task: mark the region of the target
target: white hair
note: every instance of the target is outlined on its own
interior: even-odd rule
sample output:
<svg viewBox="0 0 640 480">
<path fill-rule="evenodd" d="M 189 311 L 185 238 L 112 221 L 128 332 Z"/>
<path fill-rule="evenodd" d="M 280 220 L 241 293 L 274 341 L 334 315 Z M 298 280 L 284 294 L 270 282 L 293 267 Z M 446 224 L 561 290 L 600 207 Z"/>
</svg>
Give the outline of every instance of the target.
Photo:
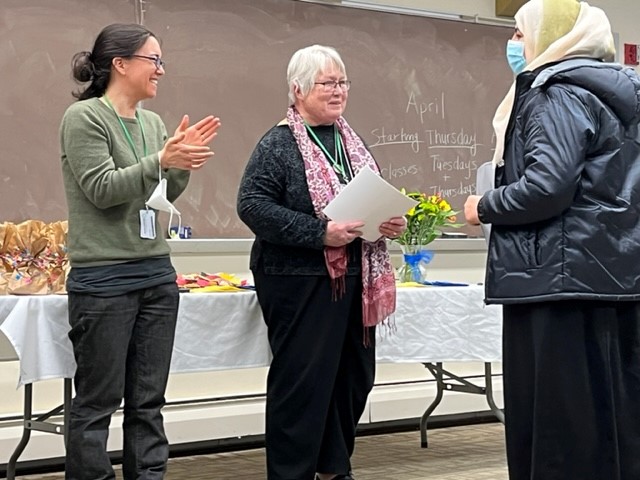
<svg viewBox="0 0 640 480">
<path fill-rule="evenodd" d="M 288 97 L 290 106 L 295 103 L 295 95 L 294 90 L 297 85 L 303 95 L 307 95 L 311 90 L 318 75 L 325 70 L 332 64 L 340 70 L 342 74 L 346 76 L 346 70 L 343 62 L 339 54 L 334 48 L 320 45 L 314 45 L 300 49 L 295 52 L 291 58 L 287 70 L 287 81 L 289 89 Z"/>
</svg>

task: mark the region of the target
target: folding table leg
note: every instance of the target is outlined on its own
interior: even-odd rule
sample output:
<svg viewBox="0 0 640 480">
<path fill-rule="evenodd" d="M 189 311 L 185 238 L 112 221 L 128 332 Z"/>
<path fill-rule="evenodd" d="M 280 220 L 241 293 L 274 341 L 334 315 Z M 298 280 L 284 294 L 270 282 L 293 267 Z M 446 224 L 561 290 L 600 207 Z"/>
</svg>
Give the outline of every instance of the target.
<svg viewBox="0 0 640 480">
<path fill-rule="evenodd" d="M 64 378 L 64 397 L 63 404 L 46 413 L 41 415 L 34 419 L 32 418 L 33 394 L 33 384 L 26 384 L 24 387 L 24 404 L 23 433 L 20 441 L 13 453 L 7 465 L 7 480 L 15 480 L 16 468 L 18 460 L 29 442 L 32 431 L 38 431 L 64 435 L 65 448 L 68 437 L 69 419 L 72 391 L 72 379 Z M 63 413 L 63 424 L 48 422 L 51 417 Z"/>
<path fill-rule="evenodd" d="M 503 424 L 505 423 L 504 412 L 496 405 L 493 394 L 492 377 L 492 366 L 490 362 L 485 362 L 485 387 L 487 402 L 491 410 L 499 421 Z"/>
<path fill-rule="evenodd" d="M 64 378 L 64 388 L 63 421 L 63 433 L 65 449 L 66 449 L 69 435 L 70 415 L 72 396 L 72 379 L 68 378 Z"/>
<path fill-rule="evenodd" d="M 15 480 L 16 466 L 18 459 L 26 447 L 30 439 L 31 431 L 30 427 L 28 426 L 32 416 L 32 384 L 26 384 L 24 387 L 24 408 L 23 431 L 22 438 L 11 456 L 7 466 L 7 480 Z"/>
<path fill-rule="evenodd" d="M 425 411 L 422 416 L 420 422 L 421 448 L 428 448 L 427 429 L 427 424 L 429 416 L 430 416 L 440 403 L 443 397 L 444 387 L 442 363 L 436 363 L 435 366 L 431 363 L 425 363 L 424 366 L 430 370 L 436 381 L 437 389 L 437 393 L 435 398 L 433 401 Z"/>
<path fill-rule="evenodd" d="M 492 412 L 500 422 L 504 423 L 504 412 L 496 405 L 493 394 L 492 379 L 492 367 L 490 362 L 485 362 L 485 371 L 484 375 L 485 383 L 484 387 L 477 385 L 462 377 L 454 374 L 444 369 L 442 363 L 422 363 L 430 372 L 436 381 L 437 389 L 436 397 L 421 417 L 420 425 L 421 443 L 422 448 L 428 448 L 427 433 L 427 425 L 428 419 L 435 409 L 442 401 L 444 391 L 448 391 L 484 395 Z"/>
</svg>

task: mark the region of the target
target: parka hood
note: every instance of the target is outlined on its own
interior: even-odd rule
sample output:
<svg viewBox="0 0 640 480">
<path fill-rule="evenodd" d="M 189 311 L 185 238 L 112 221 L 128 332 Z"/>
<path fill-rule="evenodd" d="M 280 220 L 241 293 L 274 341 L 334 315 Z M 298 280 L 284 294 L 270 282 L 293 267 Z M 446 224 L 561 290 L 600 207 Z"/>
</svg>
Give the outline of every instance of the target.
<svg viewBox="0 0 640 480">
<path fill-rule="evenodd" d="M 570 59 L 546 68 L 539 73 L 531 88 L 540 87 L 544 89 L 556 83 L 562 83 L 575 85 L 589 91 L 595 95 L 614 112 L 625 126 L 640 122 L 640 78 L 634 70 L 616 63 L 606 63 L 591 59 Z"/>
</svg>

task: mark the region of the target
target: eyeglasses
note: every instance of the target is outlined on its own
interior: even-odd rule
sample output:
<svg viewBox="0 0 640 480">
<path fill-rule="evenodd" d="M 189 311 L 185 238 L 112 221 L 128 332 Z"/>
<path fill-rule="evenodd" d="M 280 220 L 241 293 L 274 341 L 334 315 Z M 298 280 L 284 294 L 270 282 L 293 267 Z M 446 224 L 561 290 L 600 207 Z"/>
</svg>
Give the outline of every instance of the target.
<svg viewBox="0 0 640 480">
<path fill-rule="evenodd" d="M 351 80 L 345 80 L 337 81 L 329 80 L 331 81 L 319 82 L 314 82 L 315 85 L 322 85 L 325 92 L 330 92 L 334 90 L 338 86 L 344 91 L 348 91 L 351 86 Z"/>
<path fill-rule="evenodd" d="M 141 58 L 150 60 L 154 62 L 156 69 L 163 68 L 165 67 L 165 63 L 158 55 L 150 56 L 140 55 L 134 54 L 130 56 L 132 57 Z"/>
</svg>

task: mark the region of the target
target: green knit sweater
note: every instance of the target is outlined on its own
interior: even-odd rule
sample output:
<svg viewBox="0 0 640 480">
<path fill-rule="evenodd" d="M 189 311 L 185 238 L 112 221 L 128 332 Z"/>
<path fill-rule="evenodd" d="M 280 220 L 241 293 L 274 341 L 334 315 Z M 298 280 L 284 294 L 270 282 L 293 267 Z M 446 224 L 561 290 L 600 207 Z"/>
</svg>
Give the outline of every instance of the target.
<svg viewBox="0 0 640 480">
<path fill-rule="evenodd" d="M 135 143 L 136 158 L 114 111 L 97 97 L 72 104 L 65 113 L 60 129 L 62 169 L 69 214 L 68 253 L 72 267 L 111 265 L 145 258 L 169 255 L 170 249 L 159 226 L 156 222 L 157 238 L 152 240 L 140 238 L 140 210 L 145 209 L 145 202 L 159 182 L 159 163 L 158 154 L 167 139 L 166 129 L 158 114 L 139 108 L 139 117 L 143 127 L 148 155 L 143 154 L 143 135 L 137 120 L 121 117 Z M 167 198 L 172 202 L 185 190 L 189 179 L 189 171 L 170 169 L 162 172 L 168 183 Z"/>
</svg>

